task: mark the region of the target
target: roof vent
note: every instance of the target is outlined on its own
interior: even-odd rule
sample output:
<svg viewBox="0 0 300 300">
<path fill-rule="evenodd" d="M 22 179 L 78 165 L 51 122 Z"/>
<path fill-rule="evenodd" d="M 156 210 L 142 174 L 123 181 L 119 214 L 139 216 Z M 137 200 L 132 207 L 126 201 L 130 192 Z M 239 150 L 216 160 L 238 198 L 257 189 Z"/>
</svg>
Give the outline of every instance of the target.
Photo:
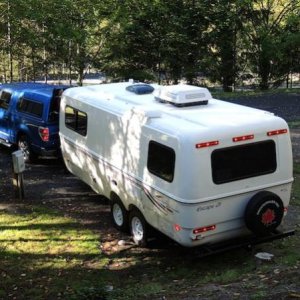
<svg viewBox="0 0 300 300">
<path fill-rule="evenodd" d="M 181 107 L 191 106 L 198 105 L 206 105 L 209 99 L 213 99 L 210 93 L 207 89 L 189 85 L 181 85 L 176 85 L 166 86 L 162 87 L 154 92 L 155 99 L 160 102 L 165 103 L 170 103 L 176 106 Z"/>
<path fill-rule="evenodd" d="M 142 83 L 136 83 L 138 84 L 133 84 L 126 87 L 126 90 L 133 93 L 140 95 L 145 94 L 149 94 L 153 92 L 154 90 L 154 89 L 151 85 Z"/>
</svg>

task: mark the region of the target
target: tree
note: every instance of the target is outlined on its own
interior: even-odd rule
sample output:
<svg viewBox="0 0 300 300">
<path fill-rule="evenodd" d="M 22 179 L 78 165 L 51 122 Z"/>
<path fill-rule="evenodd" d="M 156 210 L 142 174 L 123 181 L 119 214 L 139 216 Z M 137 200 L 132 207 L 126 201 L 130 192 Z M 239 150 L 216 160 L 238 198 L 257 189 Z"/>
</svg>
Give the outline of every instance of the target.
<svg viewBox="0 0 300 300">
<path fill-rule="evenodd" d="M 282 62 L 283 54 L 283 48 L 281 44 L 282 40 L 281 37 L 286 34 L 286 29 L 287 21 L 291 15 L 293 15 L 299 10 L 300 0 L 262 0 L 252 1 L 246 0 L 242 2 L 244 13 L 244 30 L 245 36 L 244 43 L 244 47 L 247 51 L 248 57 L 251 62 L 253 71 L 259 75 L 260 81 L 260 89 L 268 89 L 270 81 L 278 79 L 278 75 L 283 75 L 277 73 L 279 66 Z"/>
</svg>

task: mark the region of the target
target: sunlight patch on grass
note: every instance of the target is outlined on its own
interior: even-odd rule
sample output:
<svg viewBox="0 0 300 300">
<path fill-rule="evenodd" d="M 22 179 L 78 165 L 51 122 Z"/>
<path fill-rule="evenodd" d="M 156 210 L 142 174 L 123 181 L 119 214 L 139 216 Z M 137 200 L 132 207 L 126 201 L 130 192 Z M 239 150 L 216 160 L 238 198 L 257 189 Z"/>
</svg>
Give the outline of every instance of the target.
<svg viewBox="0 0 300 300">
<path fill-rule="evenodd" d="M 65 253 L 71 254 L 86 253 L 95 255 L 99 254 L 99 243 L 97 242 L 98 238 L 89 231 L 78 228 L 78 224 L 68 218 L 58 216 L 55 214 L 41 214 L 35 217 L 36 211 L 29 215 L 32 217 L 15 214 L 0 213 L 0 219 L 2 220 L 0 226 L 1 231 L 0 238 L 1 245 L 5 248 L 7 252 L 12 253 L 32 254 L 47 253 L 51 255 Z"/>
<path fill-rule="evenodd" d="M 109 262 L 108 258 L 101 253 L 99 236 L 91 231 L 86 229 L 73 219 L 60 215 L 59 213 L 45 207 L 33 206 L 19 207 L 17 206 L 0 212 L 0 280 L 0 298 L 8 295 L 12 298 L 37 299 L 56 299 L 60 298 L 69 299 L 72 295 L 76 295 L 76 289 L 93 286 L 97 290 L 101 290 L 108 275 L 104 268 Z"/>
</svg>

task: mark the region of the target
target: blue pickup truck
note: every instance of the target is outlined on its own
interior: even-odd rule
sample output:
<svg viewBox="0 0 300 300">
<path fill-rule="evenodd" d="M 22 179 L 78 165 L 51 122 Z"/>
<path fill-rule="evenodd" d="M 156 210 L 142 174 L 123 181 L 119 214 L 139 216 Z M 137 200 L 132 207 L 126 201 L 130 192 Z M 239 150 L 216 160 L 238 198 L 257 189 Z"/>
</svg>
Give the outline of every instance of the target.
<svg viewBox="0 0 300 300">
<path fill-rule="evenodd" d="M 23 151 L 25 160 L 28 162 L 36 160 L 40 156 L 59 156 L 60 152 L 59 135 L 58 136 L 59 126 L 59 112 L 60 98 L 63 91 L 70 87 L 63 85 L 51 85 L 39 83 L 12 83 L 10 84 L 4 84 L 0 85 L 0 143 L 6 146 L 16 146 Z"/>
</svg>

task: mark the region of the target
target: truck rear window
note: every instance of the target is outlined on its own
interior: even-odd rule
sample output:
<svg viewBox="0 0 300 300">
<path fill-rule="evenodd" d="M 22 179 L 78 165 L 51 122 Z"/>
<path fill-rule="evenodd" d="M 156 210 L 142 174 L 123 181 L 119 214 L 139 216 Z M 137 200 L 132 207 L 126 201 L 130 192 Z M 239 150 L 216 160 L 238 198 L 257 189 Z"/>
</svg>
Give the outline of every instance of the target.
<svg viewBox="0 0 300 300">
<path fill-rule="evenodd" d="M 211 158 L 212 164 L 212 174 L 214 183 L 219 184 L 235 181 L 248 178 L 267 174 L 275 172 L 277 167 L 275 143 L 271 140 L 261 142 L 219 149 L 213 151 Z"/>
</svg>

